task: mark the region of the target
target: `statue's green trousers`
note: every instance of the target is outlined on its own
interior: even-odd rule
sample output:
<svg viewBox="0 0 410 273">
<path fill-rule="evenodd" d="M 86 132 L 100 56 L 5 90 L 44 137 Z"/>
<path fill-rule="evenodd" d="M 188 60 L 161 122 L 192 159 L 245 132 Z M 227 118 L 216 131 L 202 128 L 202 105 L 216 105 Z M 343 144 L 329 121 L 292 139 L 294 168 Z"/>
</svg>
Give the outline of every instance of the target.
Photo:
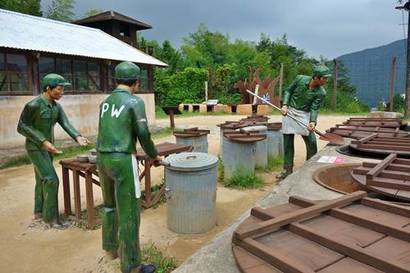
<svg viewBox="0 0 410 273">
<path fill-rule="evenodd" d="M 49 223 L 54 222 L 58 220 L 58 192 L 59 182 L 58 177 L 55 170 L 53 166 L 53 158 L 51 154 L 44 150 L 27 150 L 28 156 L 34 166 L 36 182 L 35 187 L 34 210 L 35 214 L 41 213 L 44 221 Z"/>
<path fill-rule="evenodd" d="M 139 197 L 139 181 L 136 161 L 134 155 L 126 153 L 98 153 L 97 158 L 97 164 L 103 197 L 102 224 L 103 249 L 112 253 L 118 252 L 121 262 L 121 272 L 128 273 L 134 267 L 138 266 L 141 262 L 141 257 L 139 241 L 140 209 L 140 198 L 136 197 L 136 185 L 138 185 L 137 192 Z"/>
<path fill-rule="evenodd" d="M 284 169 L 287 169 L 292 170 L 294 162 L 294 134 L 283 134 L 284 140 Z M 317 153 L 317 143 L 315 134 L 312 132 L 307 136 L 302 136 L 306 146 L 306 160 L 310 159 L 311 157 Z"/>
</svg>

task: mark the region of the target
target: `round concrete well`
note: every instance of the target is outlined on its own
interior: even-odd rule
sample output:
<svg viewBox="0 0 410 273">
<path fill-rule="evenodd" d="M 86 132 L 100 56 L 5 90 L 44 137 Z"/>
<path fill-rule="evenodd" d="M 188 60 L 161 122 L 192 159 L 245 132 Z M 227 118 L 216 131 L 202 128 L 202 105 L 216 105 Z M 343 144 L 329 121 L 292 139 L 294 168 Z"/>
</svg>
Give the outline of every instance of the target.
<svg viewBox="0 0 410 273">
<path fill-rule="evenodd" d="M 354 180 L 350 173 L 351 173 L 352 169 L 356 167 L 361 166 L 361 164 L 340 164 L 336 165 L 333 165 L 322 167 L 317 170 L 313 173 L 313 177 L 314 181 L 324 187 L 337 192 L 344 194 L 351 193 L 362 189 L 359 183 Z"/>
</svg>

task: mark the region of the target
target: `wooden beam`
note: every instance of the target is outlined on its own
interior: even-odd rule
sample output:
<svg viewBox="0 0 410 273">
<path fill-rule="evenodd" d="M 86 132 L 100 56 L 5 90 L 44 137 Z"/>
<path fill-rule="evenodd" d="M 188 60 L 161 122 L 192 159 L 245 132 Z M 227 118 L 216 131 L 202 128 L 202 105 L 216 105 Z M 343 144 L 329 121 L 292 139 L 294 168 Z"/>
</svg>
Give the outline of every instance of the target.
<svg viewBox="0 0 410 273">
<path fill-rule="evenodd" d="M 379 163 L 367 173 L 366 178 L 369 179 L 373 179 L 378 175 L 391 163 L 397 158 L 397 154 L 396 153 L 392 153 Z"/>
<path fill-rule="evenodd" d="M 240 239 L 244 239 L 251 236 L 260 235 L 274 231 L 281 227 L 281 226 L 289 224 L 295 221 L 305 220 L 321 214 L 322 213 L 330 209 L 348 205 L 363 198 L 366 197 L 367 193 L 363 191 L 358 191 L 351 194 L 343 196 L 333 200 L 327 200 L 313 206 L 295 211 L 282 216 L 278 216 L 277 218 L 262 222 L 258 223 L 251 227 L 245 228 L 241 231 L 235 231 L 234 236 Z"/>
<path fill-rule="evenodd" d="M 399 215 L 410 218 L 410 207 L 406 207 L 390 203 L 391 202 L 382 201 L 382 200 L 365 197 L 361 200 L 361 204 L 373 208 L 382 210 Z"/>
</svg>

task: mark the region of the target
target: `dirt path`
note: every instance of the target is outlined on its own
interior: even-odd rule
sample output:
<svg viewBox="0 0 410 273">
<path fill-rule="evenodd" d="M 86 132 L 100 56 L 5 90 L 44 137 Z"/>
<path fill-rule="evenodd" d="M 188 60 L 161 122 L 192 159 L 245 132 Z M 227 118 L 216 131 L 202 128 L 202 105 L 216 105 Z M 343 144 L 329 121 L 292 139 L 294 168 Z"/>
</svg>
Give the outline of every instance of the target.
<svg viewBox="0 0 410 273">
<path fill-rule="evenodd" d="M 35 224 L 32 219 L 34 176 L 32 166 L 23 166 L 4 170 L 0 170 L 0 240 L 2 248 L 0 255 L 0 268 L 6 272 L 36 272 L 40 273 L 69 272 L 119 272 L 117 263 L 105 261 L 101 245 L 101 229 L 86 231 L 80 228 L 72 227 L 62 230 L 51 230 Z M 217 199 L 217 226 L 211 231 L 205 234 L 197 235 L 179 235 L 168 230 L 166 224 L 166 206 L 162 205 L 157 208 L 143 211 L 141 227 L 141 240 L 142 244 L 153 242 L 181 262 L 236 219 L 240 215 L 253 205 L 255 201 L 270 192 L 274 184 L 274 174 L 265 173 L 264 177 L 267 184 L 263 189 L 242 191 L 229 189 L 218 186 Z M 211 129 L 211 134 L 208 139 L 210 154 L 217 154 L 219 149 L 219 130 L 215 125 L 228 120 L 238 120 L 241 116 L 199 116 L 195 117 L 176 119 L 177 127 L 187 127 L 194 126 Z M 346 117 L 338 116 L 334 117 L 322 116 L 319 120 L 319 129 L 324 130 L 334 124 L 344 121 Z M 305 151 L 303 140 L 299 136 L 296 141 L 296 155 L 295 162 L 296 168 L 304 163 Z M 95 205 L 101 204 L 102 199 L 99 187 L 94 186 Z M 163 174 L 163 168 L 156 168 L 153 173 L 153 180 L 159 182 Z M 172 136 L 155 141 L 157 142 L 174 141 Z M 62 190 L 60 186 L 59 201 L 62 213 Z M 157 124 L 168 126 L 168 120 L 159 120 Z M 82 206 L 85 207 L 84 189 L 82 189 Z M 280 116 L 272 116 L 271 121 L 280 121 Z M 325 142 L 319 141 L 319 149 L 324 146 Z M 60 175 L 60 167 L 56 164 L 57 171 Z"/>
</svg>

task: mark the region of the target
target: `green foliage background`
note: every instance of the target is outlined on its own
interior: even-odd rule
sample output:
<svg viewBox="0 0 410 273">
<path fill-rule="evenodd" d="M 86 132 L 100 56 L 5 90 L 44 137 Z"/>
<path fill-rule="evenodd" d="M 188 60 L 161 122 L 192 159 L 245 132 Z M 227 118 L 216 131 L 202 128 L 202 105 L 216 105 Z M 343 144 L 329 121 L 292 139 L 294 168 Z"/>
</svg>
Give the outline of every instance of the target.
<svg viewBox="0 0 410 273">
<path fill-rule="evenodd" d="M 195 33 L 191 33 L 184 39 L 180 49 L 174 48 L 168 40 L 160 44 L 156 41 L 150 41 L 140 37 L 138 43 L 141 49 L 149 48 L 153 55 L 167 63 L 170 67 L 155 70 L 155 79 L 156 101 L 160 106 L 178 105 L 180 103 L 200 103 L 204 101 L 204 82 L 208 80 L 208 95 L 210 99 L 218 99 L 220 103 L 229 104 L 237 104 L 241 100 L 239 92 L 234 87 L 235 81 L 244 80 L 250 77 L 250 69 L 259 69 L 261 78 L 271 77 L 273 79 L 279 75 L 280 65 L 284 65 L 284 89 L 299 74 L 311 75 L 314 64 L 324 63 L 332 68 L 333 63 L 323 58 L 319 60 L 310 57 L 302 50 L 288 44 L 286 35 L 274 40 L 265 34 L 261 34 L 259 41 L 255 42 L 240 40 L 231 41 L 228 35 L 210 31 L 205 25 L 201 24 Z M 368 111 L 368 107 L 355 98 L 355 90 L 346 76 L 344 66 L 338 66 L 339 73 L 337 101 L 337 112 L 349 112 L 356 113 Z M 324 107 L 325 111 L 331 108 L 331 96 L 334 82 L 330 80 L 327 86 L 328 94 Z"/>
</svg>

